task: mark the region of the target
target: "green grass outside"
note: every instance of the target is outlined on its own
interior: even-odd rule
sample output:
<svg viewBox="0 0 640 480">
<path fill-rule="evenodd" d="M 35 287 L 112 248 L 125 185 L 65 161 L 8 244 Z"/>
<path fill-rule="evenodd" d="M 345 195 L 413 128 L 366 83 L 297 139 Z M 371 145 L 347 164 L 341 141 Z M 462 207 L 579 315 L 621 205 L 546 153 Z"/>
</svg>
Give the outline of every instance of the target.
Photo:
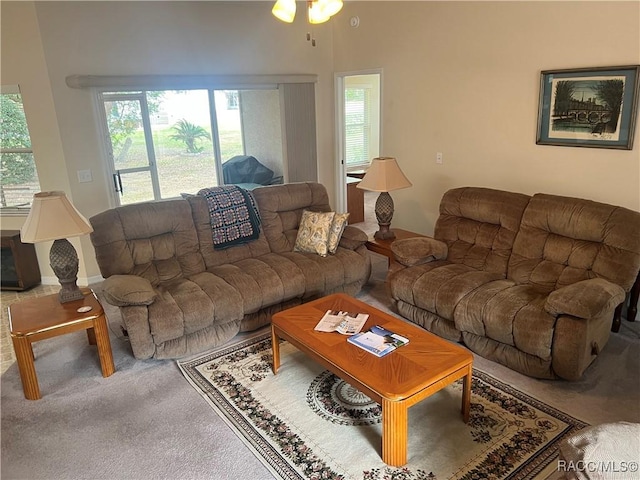
<svg viewBox="0 0 640 480">
<path fill-rule="evenodd" d="M 210 187 L 218 185 L 215 169 L 215 158 L 213 152 L 213 146 L 210 140 L 204 139 L 198 144 L 204 148 L 202 153 L 196 154 L 187 153 L 184 143 L 169 138 L 174 132 L 169 128 L 153 131 L 153 139 L 162 199 L 176 197 L 183 193 L 195 193 L 202 188 Z M 120 203 L 125 204 L 153 200 L 152 188 L 148 171 L 121 175 L 124 193 Z M 116 170 L 146 166 L 148 162 L 144 134 L 141 129 L 130 136 L 132 142 L 124 157 L 116 160 Z M 243 154 L 242 140 L 240 131 L 223 131 L 219 132 L 222 157 L 223 162 L 234 156 Z M 117 158 L 119 153 L 117 148 L 114 154 Z"/>
</svg>

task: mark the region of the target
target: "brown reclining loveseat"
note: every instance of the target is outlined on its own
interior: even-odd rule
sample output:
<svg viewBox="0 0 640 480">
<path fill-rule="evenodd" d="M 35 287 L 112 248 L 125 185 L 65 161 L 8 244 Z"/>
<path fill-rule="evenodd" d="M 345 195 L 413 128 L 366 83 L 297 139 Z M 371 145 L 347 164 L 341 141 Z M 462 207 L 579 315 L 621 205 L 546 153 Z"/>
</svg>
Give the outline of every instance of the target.
<svg viewBox="0 0 640 480">
<path fill-rule="evenodd" d="M 483 188 L 465 187 L 450 190 L 443 196 L 433 238 L 397 240 L 392 247 L 398 261 L 407 267 L 390 276 L 390 284 L 393 300 L 400 314 L 440 336 L 463 343 L 478 354 L 532 377 L 578 379 L 607 342 L 615 310 L 632 286 L 640 268 L 640 213 L 627 209 L 586 200 L 544 194 L 526 195 Z"/>
</svg>

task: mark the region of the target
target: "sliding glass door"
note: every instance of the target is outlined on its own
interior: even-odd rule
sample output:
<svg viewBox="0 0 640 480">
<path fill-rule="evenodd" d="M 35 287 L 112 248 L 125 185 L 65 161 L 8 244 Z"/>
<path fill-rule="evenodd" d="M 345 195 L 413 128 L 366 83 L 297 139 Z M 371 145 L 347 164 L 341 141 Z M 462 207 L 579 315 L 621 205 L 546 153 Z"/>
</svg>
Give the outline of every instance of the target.
<svg viewBox="0 0 640 480">
<path fill-rule="evenodd" d="M 100 136 L 103 140 L 105 169 L 113 178 L 113 193 L 110 199 L 112 206 L 179 197 L 183 193 L 195 194 L 198 190 L 223 184 L 225 170 L 231 170 L 244 160 L 235 158 L 241 156 L 252 157 L 274 173 L 271 180 L 259 180 L 268 184 L 291 181 L 317 181 L 317 157 L 315 111 L 315 76 L 182 76 L 135 76 L 119 77 L 71 76 L 68 80 L 72 88 L 94 88 L 98 107 Z M 247 169 L 242 178 L 232 180 L 250 189 L 265 183 L 258 183 L 251 170 Z"/>
<path fill-rule="evenodd" d="M 146 99 L 143 93 L 105 95 L 103 100 L 110 145 L 110 156 L 112 161 L 114 189 L 120 194 L 120 203 L 122 204 L 153 200 L 159 193 L 153 146 Z"/>
<path fill-rule="evenodd" d="M 130 92 L 105 92 L 100 95 L 104 106 L 106 133 L 114 186 L 119 204 L 124 204 L 177 197 L 182 193 L 194 193 L 203 188 L 215 186 L 221 183 L 221 158 L 227 159 L 244 153 L 242 129 L 239 112 L 238 91 L 201 90 L 173 90 Z"/>
</svg>

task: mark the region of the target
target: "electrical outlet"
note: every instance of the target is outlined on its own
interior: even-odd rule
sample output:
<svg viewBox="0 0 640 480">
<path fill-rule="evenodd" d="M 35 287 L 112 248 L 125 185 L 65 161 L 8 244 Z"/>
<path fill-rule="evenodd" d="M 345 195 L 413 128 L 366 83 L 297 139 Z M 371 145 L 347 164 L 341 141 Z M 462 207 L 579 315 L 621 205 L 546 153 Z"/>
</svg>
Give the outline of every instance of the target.
<svg viewBox="0 0 640 480">
<path fill-rule="evenodd" d="M 443 156 L 442 152 L 437 152 L 436 157 L 436 163 L 439 164 L 443 164 Z"/>
<path fill-rule="evenodd" d="M 77 175 L 79 183 L 83 183 L 92 182 L 92 174 L 91 170 L 77 170 Z"/>
</svg>

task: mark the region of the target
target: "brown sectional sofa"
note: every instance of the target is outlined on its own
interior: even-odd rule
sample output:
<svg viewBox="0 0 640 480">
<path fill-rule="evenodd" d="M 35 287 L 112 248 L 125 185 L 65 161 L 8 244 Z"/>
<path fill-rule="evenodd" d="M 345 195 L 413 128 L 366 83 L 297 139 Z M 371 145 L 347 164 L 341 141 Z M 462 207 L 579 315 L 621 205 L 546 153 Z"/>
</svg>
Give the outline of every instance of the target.
<svg viewBox="0 0 640 480">
<path fill-rule="evenodd" d="M 394 303 L 400 314 L 440 336 L 463 343 L 476 353 L 527 375 L 540 378 L 578 379 L 608 341 L 615 308 L 622 303 L 633 284 L 640 267 L 640 212 L 586 200 L 542 194 L 532 196 L 483 188 L 466 187 L 450 190 L 443 196 L 433 238 L 398 240 L 391 246 L 398 261 L 405 266 L 390 277 L 390 287 Z"/>
<path fill-rule="evenodd" d="M 325 257 L 293 251 L 302 210 L 331 211 L 326 189 L 318 183 L 295 183 L 256 188 L 253 192 L 262 220 L 260 237 L 250 242 L 220 250 L 214 249 L 208 207 L 204 197 L 193 195 L 183 199 L 127 205 L 106 211 L 89 219 L 94 229 L 91 237 L 99 267 L 104 278 L 103 293 L 108 302 L 119 306 L 135 358 L 181 358 L 224 343 L 241 331 L 251 331 L 269 323 L 272 314 L 280 310 L 330 293 L 341 292 L 355 295 L 369 278 L 371 269 L 364 232 L 352 226 L 346 226 L 336 253 Z"/>
</svg>

